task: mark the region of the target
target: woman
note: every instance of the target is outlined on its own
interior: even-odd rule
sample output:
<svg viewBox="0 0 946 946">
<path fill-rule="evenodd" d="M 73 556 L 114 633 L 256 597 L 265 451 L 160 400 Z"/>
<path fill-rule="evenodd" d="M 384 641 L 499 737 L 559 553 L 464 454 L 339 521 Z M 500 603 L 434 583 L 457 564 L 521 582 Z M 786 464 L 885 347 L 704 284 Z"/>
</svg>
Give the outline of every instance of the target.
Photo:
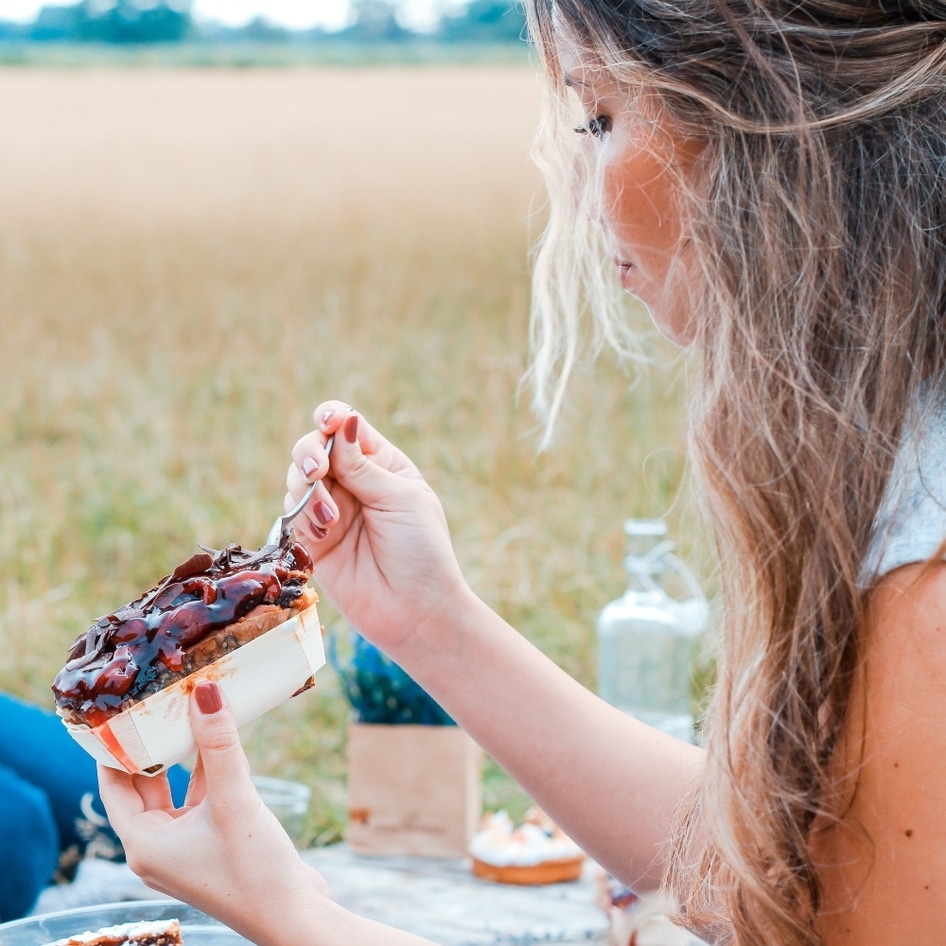
<svg viewBox="0 0 946 946">
<path fill-rule="evenodd" d="M 316 576 L 349 621 L 405 667 L 595 859 L 635 889 L 668 883 L 683 922 L 711 941 L 740 944 L 940 943 L 946 872 L 946 726 L 946 622 L 946 495 L 946 422 L 940 402 L 946 389 L 946 2 L 914 0 L 529 0 L 530 27 L 559 110 L 546 125 L 547 139 L 561 129 L 569 86 L 587 114 L 569 175 L 540 151 L 552 192 L 552 214 L 536 270 L 534 379 L 540 411 L 553 420 L 582 341 L 585 306 L 595 319 L 592 348 L 606 340 L 623 350 L 630 340 L 591 256 L 602 251 L 614 261 L 622 288 L 644 299 L 661 331 L 695 350 L 702 364 L 691 398 L 691 453 L 697 487 L 718 543 L 724 609 L 718 685 L 705 727 L 705 751 L 674 742 L 607 707 L 564 675 L 475 598 L 458 571 L 440 505 L 409 460 L 360 417 L 336 401 L 316 409 L 317 429 L 296 444 L 289 476 L 290 501 L 314 478 L 325 483 L 300 530 L 317 561 Z M 135 866 L 147 881 L 193 901 L 262 943 L 303 935 L 311 942 L 396 941 L 405 935 L 376 928 L 332 905 L 253 798 L 230 718 L 212 685 L 198 691 L 195 715 L 204 768 L 193 787 L 194 809 L 173 812 L 161 787 L 103 771 L 103 796 Z M 242 897 L 261 863 L 292 882 L 277 904 Z M 197 845 L 209 851 L 211 871 L 184 867 Z M 338 432 L 329 472 L 324 442 Z M 252 838 L 238 821 L 254 811 Z M 547 749 L 523 758 L 522 745 Z"/>
</svg>

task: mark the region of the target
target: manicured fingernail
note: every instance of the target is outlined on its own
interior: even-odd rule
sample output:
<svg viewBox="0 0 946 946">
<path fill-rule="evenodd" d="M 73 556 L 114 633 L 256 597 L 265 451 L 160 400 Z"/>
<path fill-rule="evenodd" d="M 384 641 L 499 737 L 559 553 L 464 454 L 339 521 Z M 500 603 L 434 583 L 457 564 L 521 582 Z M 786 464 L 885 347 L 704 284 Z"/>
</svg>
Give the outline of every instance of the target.
<svg viewBox="0 0 946 946">
<path fill-rule="evenodd" d="M 311 457 L 307 456 L 302 459 L 301 467 L 303 472 L 307 477 L 310 476 L 320 468 L 316 460 Z"/>
<path fill-rule="evenodd" d="M 332 509 L 323 501 L 319 500 L 314 506 L 314 513 L 316 517 L 323 526 L 328 524 L 333 521 L 334 517 Z"/>
<path fill-rule="evenodd" d="M 358 427 L 359 418 L 357 414 L 353 414 L 347 418 L 344 424 L 344 431 L 346 440 L 350 443 L 354 443 L 357 439 Z"/>
<path fill-rule="evenodd" d="M 213 715 L 222 709 L 222 701 L 219 689 L 216 683 L 209 681 L 199 683 L 195 688 L 195 694 L 198 707 L 203 715 Z"/>
<path fill-rule="evenodd" d="M 313 535 L 318 539 L 322 539 L 326 538 L 328 534 L 328 530 L 317 526 L 312 525 L 312 529 Z"/>
<path fill-rule="evenodd" d="M 331 419 L 334 415 L 334 410 L 327 410 L 322 414 L 321 421 L 322 426 L 326 426 Z"/>
</svg>

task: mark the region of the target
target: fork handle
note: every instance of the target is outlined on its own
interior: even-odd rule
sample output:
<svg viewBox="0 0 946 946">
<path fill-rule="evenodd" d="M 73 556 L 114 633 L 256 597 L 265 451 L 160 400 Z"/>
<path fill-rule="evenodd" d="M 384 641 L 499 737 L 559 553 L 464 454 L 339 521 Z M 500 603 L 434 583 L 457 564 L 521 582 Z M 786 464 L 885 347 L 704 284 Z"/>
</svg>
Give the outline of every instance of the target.
<svg viewBox="0 0 946 946">
<path fill-rule="evenodd" d="M 276 520 L 267 537 L 266 544 L 274 544 L 278 543 L 283 533 L 291 521 L 298 516 L 308 503 L 319 484 L 322 480 L 315 480 L 308 487 L 303 496 L 295 507 Z M 326 454 L 330 457 L 334 441 L 334 433 L 326 442 Z"/>
</svg>

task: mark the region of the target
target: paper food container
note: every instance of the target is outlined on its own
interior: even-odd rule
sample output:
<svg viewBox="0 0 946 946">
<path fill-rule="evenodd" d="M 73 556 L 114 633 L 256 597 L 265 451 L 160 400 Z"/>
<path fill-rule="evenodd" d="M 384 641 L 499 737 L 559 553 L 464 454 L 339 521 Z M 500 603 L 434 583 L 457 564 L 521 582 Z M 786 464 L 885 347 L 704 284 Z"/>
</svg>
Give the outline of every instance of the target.
<svg viewBox="0 0 946 946">
<path fill-rule="evenodd" d="M 98 762 L 133 774 L 156 775 L 192 754 L 195 749 L 189 714 L 189 696 L 195 685 L 207 679 L 218 684 L 231 705 L 239 727 L 281 704 L 309 685 L 314 674 L 325 662 L 321 626 L 314 604 L 285 622 L 94 728 L 64 722 L 69 734 Z"/>
</svg>

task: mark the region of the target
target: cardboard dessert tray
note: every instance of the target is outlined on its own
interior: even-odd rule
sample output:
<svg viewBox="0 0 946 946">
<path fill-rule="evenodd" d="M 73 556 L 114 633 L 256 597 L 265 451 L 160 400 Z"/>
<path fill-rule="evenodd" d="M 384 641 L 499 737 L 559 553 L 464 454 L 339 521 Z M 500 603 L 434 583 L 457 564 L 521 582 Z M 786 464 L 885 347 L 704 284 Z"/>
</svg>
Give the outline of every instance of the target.
<svg viewBox="0 0 946 946">
<path fill-rule="evenodd" d="M 206 679 L 216 682 L 230 702 L 238 726 L 242 726 L 281 704 L 306 687 L 318 669 L 326 663 L 317 606 L 313 605 L 285 622 L 94 728 L 63 722 L 71 736 L 96 760 L 108 766 L 134 774 L 155 775 L 192 754 L 195 749 L 189 714 L 189 696 L 195 686 Z"/>
</svg>

